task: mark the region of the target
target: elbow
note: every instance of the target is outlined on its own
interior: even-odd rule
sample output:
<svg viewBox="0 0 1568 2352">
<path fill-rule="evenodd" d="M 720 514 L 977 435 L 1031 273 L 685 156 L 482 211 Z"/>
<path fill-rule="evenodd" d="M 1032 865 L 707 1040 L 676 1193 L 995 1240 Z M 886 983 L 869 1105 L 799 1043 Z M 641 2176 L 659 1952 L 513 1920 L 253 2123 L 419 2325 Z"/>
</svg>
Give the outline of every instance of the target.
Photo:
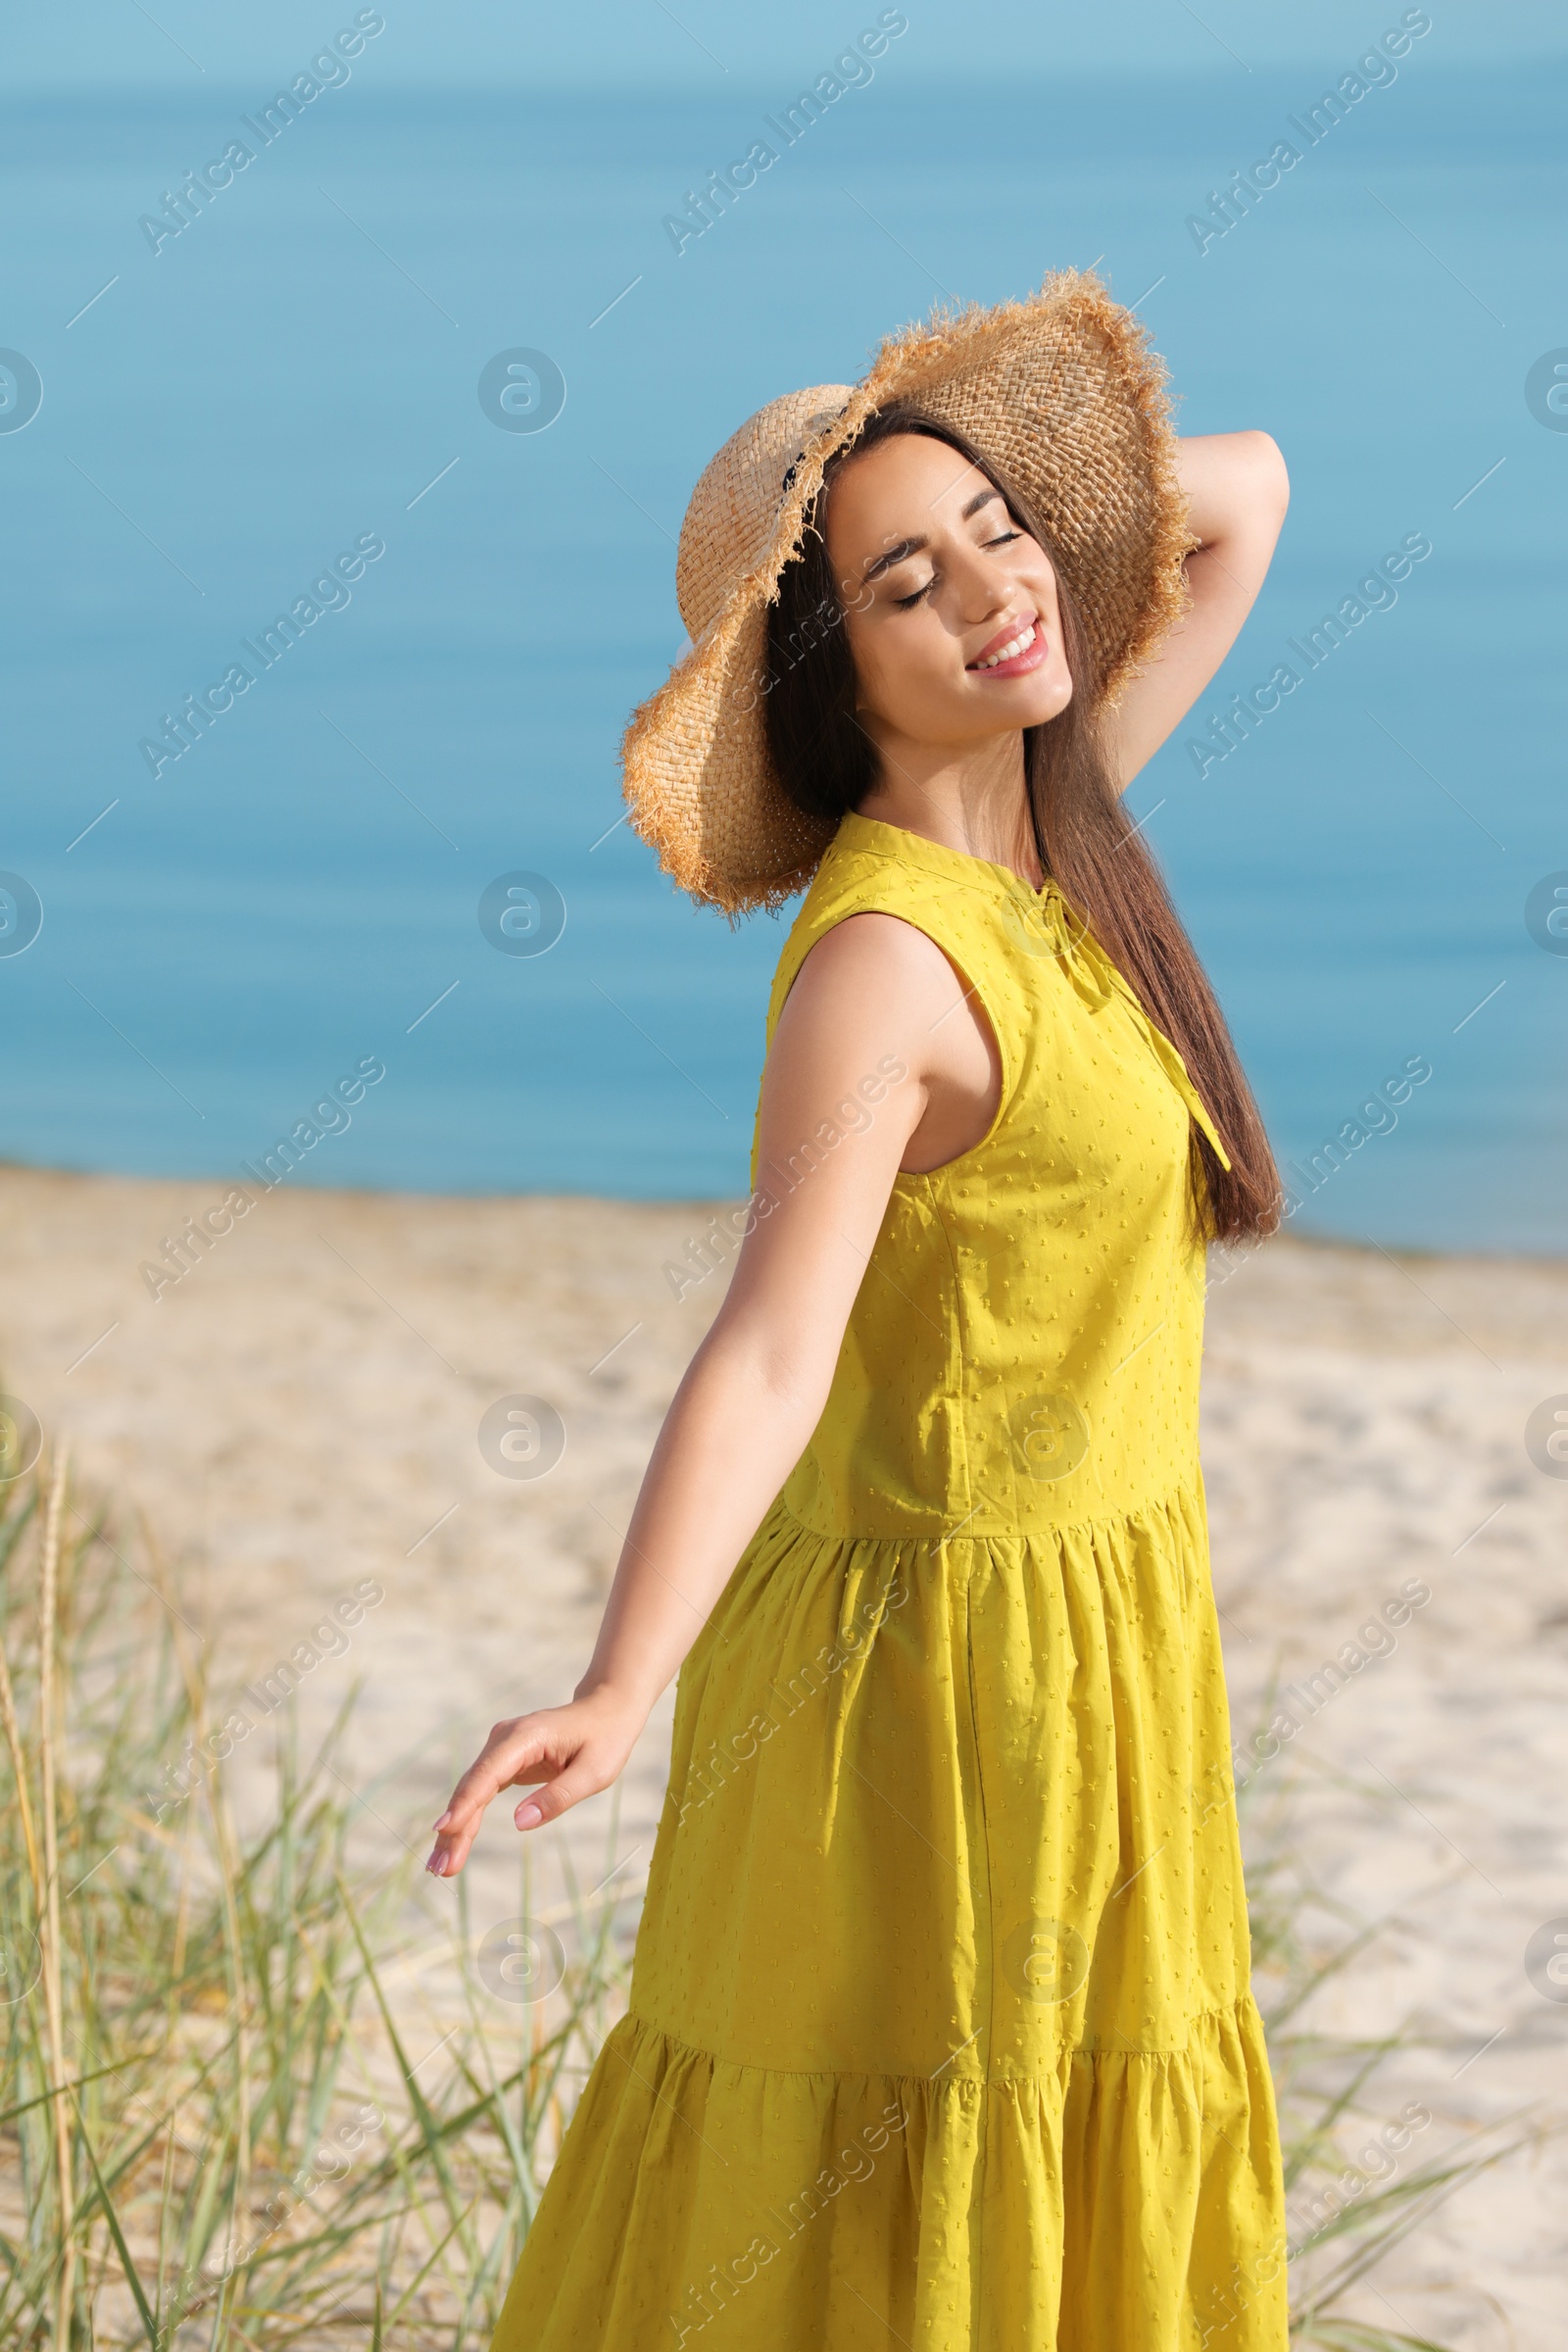
<svg viewBox="0 0 1568 2352">
<path fill-rule="evenodd" d="M 1260 429 L 1245 433 L 1249 500 L 1276 520 L 1282 521 L 1288 510 L 1290 497 L 1290 482 L 1284 455 L 1272 436 Z"/>
<path fill-rule="evenodd" d="M 827 1404 L 835 1364 L 834 1360 L 824 1360 L 822 1348 L 808 1342 L 795 1345 L 783 1340 L 759 1350 L 753 1360 L 754 1377 L 765 1399 L 813 1427 Z"/>
<path fill-rule="evenodd" d="M 825 1407 L 837 1362 L 838 1345 L 828 1346 L 824 1333 L 791 1319 L 788 1326 L 735 1309 L 733 1292 L 698 1351 L 697 1361 L 705 1362 L 718 1385 L 732 1394 L 746 1393 L 757 1409 L 778 1411 L 812 1428 Z"/>
</svg>

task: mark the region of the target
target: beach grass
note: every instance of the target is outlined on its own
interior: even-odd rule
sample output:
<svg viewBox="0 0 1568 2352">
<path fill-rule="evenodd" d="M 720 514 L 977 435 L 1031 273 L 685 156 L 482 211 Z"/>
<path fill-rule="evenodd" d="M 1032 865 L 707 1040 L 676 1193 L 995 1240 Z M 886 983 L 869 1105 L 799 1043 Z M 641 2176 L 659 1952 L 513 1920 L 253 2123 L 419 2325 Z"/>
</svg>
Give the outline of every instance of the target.
<svg viewBox="0 0 1568 2352">
<path fill-rule="evenodd" d="M 469 1961 L 466 1913 L 424 1906 L 416 1867 L 395 1838 L 396 1867 L 366 1864 L 365 1808 L 334 1768 L 341 1720 L 308 1760 L 281 1716 L 271 1789 L 236 1820 L 203 1643 L 164 1583 L 146 1537 L 82 1509 L 60 1469 L 47 1482 L 14 1486 L 0 1534 L 6 1673 L 0 1689 L 13 1788 L 0 1853 L 4 1984 L 0 1990 L 0 2342 L 19 2345 L 273 2347 L 375 2338 L 386 2345 L 477 2345 L 491 2329 L 561 2129 L 620 1997 L 624 1965 L 610 1907 L 573 1906 L 564 1980 L 547 2001 L 496 2000 Z"/>
<path fill-rule="evenodd" d="M 377 1788 L 353 1788 L 337 1768 L 347 1710 L 307 1756 L 287 1708 L 279 1709 L 268 1770 L 228 1754 L 209 1647 L 163 1571 L 150 1534 L 75 1494 L 60 1461 L 0 1489 L 0 1703 L 12 1788 L 0 1838 L 0 2342 L 25 2347 L 276 2352 L 348 2342 L 460 2352 L 486 2344 L 548 2170 L 593 2057 L 625 2000 L 630 1908 L 598 1891 L 544 1915 L 531 1903 L 525 1842 L 511 1942 L 499 1961 L 472 1937 L 464 1882 L 443 1910 L 427 1902 L 417 1861 L 376 1813 Z M 1409 2352 L 1427 2339 L 1351 2320 L 1345 2301 L 1443 2200 L 1517 2141 L 1494 2134 L 1422 2160 L 1414 2134 L 1389 2152 L 1380 2073 L 1413 2038 L 1332 2039 L 1302 2020 L 1329 1976 L 1348 1977 L 1373 1931 L 1349 1924 L 1324 1941 L 1325 1902 L 1295 1861 L 1284 1790 L 1249 1823 L 1255 1949 L 1281 2106 L 1296 2242 L 1295 2340 L 1332 2352 Z"/>
</svg>

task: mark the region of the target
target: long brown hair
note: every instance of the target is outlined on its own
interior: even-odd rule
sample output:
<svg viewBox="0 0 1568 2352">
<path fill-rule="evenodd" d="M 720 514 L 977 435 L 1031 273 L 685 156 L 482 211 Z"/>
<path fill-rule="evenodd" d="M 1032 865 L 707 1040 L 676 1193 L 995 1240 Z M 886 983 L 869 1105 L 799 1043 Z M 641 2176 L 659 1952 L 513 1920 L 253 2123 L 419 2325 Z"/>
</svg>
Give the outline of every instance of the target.
<svg viewBox="0 0 1568 2352">
<path fill-rule="evenodd" d="M 1136 992 L 1150 1017 L 1175 1045 L 1233 1162 L 1227 1172 L 1195 1121 L 1190 1128 L 1190 1184 L 1195 1227 L 1206 1239 L 1229 1241 L 1271 1234 L 1279 1225 L 1282 1186 L 1257 1107 L 1213 992 L 1149 851 L 1129 820 L 1110 776 L 1093 713 L 1099 698 L 1097 667 L 1082 616 L 1049 534 L 1011 485 L 961 433 L 894 404 L 871 418 L 855 442 L 828 467 L 800 554 L 786 566 L 767 613 L 766 727 L 772 759 L 786 793 L 805 814 L 834 823 L 859 805 L 878 779 L 875 748 L 856 717 L 856 678 L 841 600 L 821 534 L 825 502 L 837 466 L 893 434 L 914 432 L 944 442 L 978 468 L 1005 500 L 1014 522 L 1043 545 L 1054 568 L 1072 698 L 1056 718 L 1024 731 L 1026 790 L 1031 830 L 1042 865 Z"/>
</svg>

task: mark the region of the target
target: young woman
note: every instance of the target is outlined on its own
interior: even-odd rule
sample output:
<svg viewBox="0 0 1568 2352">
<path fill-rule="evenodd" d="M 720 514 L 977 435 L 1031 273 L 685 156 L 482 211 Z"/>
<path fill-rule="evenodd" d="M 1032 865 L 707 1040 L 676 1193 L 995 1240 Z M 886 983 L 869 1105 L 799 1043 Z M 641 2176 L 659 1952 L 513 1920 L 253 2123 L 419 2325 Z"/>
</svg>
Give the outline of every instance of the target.
<svg viewBox="0 0 1568 2352">
<path fill-rule="evenodd" d="M 1142 330 L 1091 278 L 1065 273 L 1030 299 L 894 337 L 860 385 L 793 395 L 751 418 L 704 473 L 683 530 L 677 582 L 694 648 L 627 735 L 633 818 L 685 888 L 727 910 L 782 902 L 814 872 L 772 989 L 744 1243 L 726 1299 L 671 1404 L 643 1486 L 593 1659 L 570 1703 L 498 1724 L 436 1827 L 433 1873 L 461 1870 L 489 1800 L 519 1785 L 518 1828 L 550 1822 L 616 1777 L 662 1688 L 680 1668 L 672 1758 L 626 2015 L 601 2052 L 544 2197 L 497 2335 L 498 2352 L 641 2352 L 658 2344 L 844 2352 L 898 2342 L 935 2352 L 1284 2352 L 1283 2205 L 1274 2114 L 1249 1951 L 1196 1429 L 1206 1241 L 1270 1231 L 1279 1186 L 1257 1114 L 1208 985 L 1118 794 L 1179 722 L 1231 647 L 1264 575 L 1287 504 L 1283 461 L 1262 433 L 1176 440 Z"/>
</svg>

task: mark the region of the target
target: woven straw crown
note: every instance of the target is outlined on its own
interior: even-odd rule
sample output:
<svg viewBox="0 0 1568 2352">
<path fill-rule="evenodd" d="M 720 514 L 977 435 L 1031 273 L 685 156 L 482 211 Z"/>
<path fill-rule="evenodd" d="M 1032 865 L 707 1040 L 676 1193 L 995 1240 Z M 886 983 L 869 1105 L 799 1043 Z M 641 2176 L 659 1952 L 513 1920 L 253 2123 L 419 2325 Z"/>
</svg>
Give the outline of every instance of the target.
<svg viewBox="0 0 1568 2352">
<path fill-rule="evenodd" d="M 728 913 L 781 904 L 807 884 L 834 829 L 805 816 L 787 798 L 772 765 L 765 731 L 766 608 L 801 538 L 827 463 L 856 438 L 869 416 L 895 400 L 961 432 L 1027 499 L 1048 533 L 1085 620 L 1102 679 L 1101 708 L 1110 705 L 1185 606 L 1184 557 L 1191 544 L 1162 369 L 1140 323 L 1090 273 L 1058 272 L 1027 301 L 944 313 L 887 339 L 858 387 L 821 386 L 775 399 L 741 425 L 704 470 L 686 511 L 677 559 L 677 598 L 693 646 L 656 694 L 635 712 L 623 742 L 624 788 L 632 823 L 681 889 Z"/>
</svg>

